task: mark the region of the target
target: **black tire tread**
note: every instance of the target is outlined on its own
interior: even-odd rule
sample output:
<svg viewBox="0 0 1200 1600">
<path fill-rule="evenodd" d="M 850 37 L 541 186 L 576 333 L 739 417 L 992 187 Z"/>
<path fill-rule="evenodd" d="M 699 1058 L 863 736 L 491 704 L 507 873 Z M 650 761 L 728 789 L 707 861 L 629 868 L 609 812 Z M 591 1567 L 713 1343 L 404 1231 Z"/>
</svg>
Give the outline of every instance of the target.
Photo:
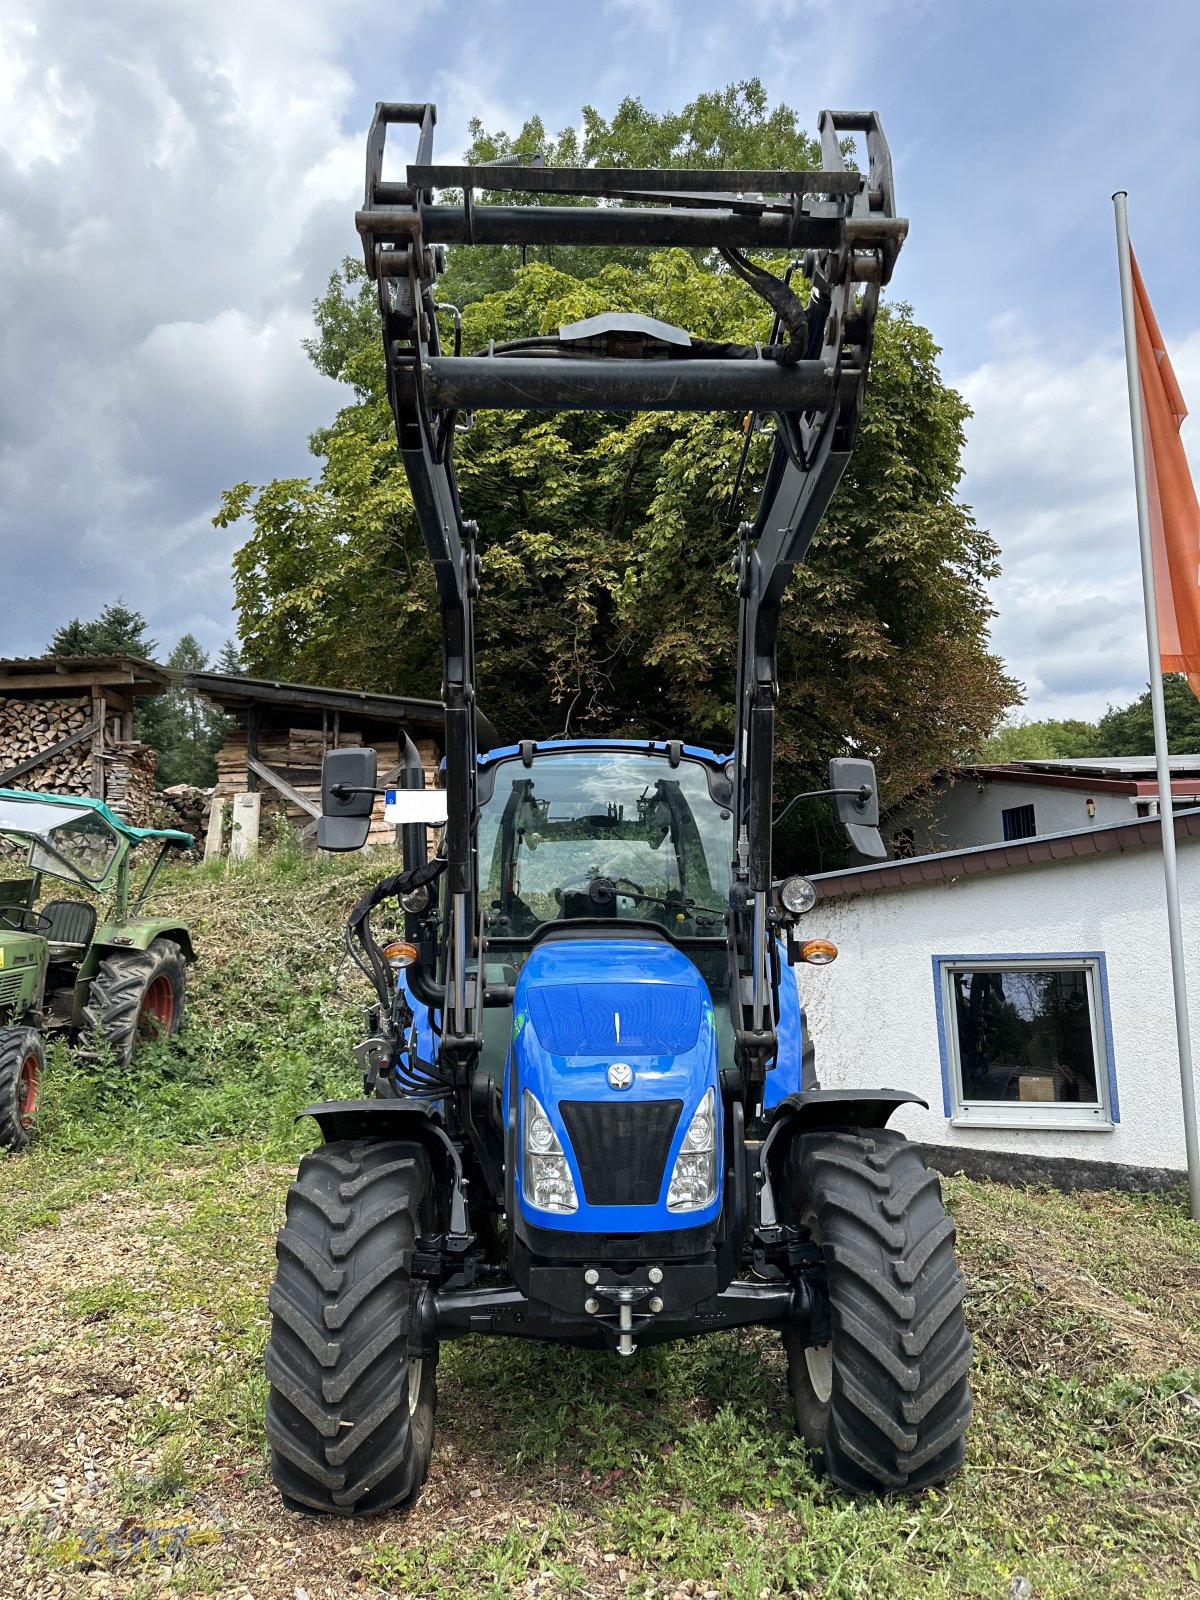
<svg viewBox="0 0 1200 1600">
<path fill-rule="evenodd" d="M 867 1133 L 823 1133 L 798 1136 L 790 1162 L 788 1207 L 812 1206 L 821 1225 L 832 1315 L 833 1389 L 821 1454 L 825 1468 L 837 1484 L 856 1491 L 915 1490 L 944 1481 L 962 1465 L 972 1404 L 968 1380 L 972 1348 L 962 1309 L 966 1285 L 954 1255 L 955 1226 L 943 1210 L 939 1181 L 901 1134 L 887 1129 Z M 803 1378 L 803 1352 L 794 1342 L 788 1343 L 794 1397 Z"/>
<path fill-rule="evenodd" d="M 120 1065 L 132 1061 L 138 1045 L 138 1022 L 142 1001 L 151 982 L 164 973 L 171 978 L 175 994 L 175 1006 L 170 1029 L 171 1035 L 178 1032 L 183 1022 L 186 984 L 186 962 L 180 944 L 164 936 L 154 939 L 145 950 L 131 949 L 108 954 L 100 963 L 92 982 L 82 1014 L 81 1047 L 88 1052 L 109 1048 Z"/>
<path fill-rule="evenodd" d="M 24 1064 L 32 1049 L 39 1056 L 41 1075 L 45 1070 L 44 1050 L 41 1038 L 35 1029 L 16 1026 L 0 1027 L 0 1149 L 15 1151 L 25 1150 L 31 1141 L 31 1129 L 21 1124 L 18 1107 L 19 1079 Z"/>
<path fill-rule="evenodd" d="M 304 1158 L 288 1196 L 285 1223 L 277 1238 L 277 1276 L 271 1292 L 272 1328 L 264 1359 L 269 1388 L 265 1426 L 272 1450 L 272 1476 L 286 1504 L 303 1510 L 345 1516 L 381 1511 L 414 1500 L 427 1473 L 433 1434 L 434 1358 L 425 1357 L 417 1406 L 410 1412 L 408 1347 L 412 1249 L 433 1202 L 428 1159 L 417 1146 L 361 1140 L 325 1145 Z"/>
</svg>

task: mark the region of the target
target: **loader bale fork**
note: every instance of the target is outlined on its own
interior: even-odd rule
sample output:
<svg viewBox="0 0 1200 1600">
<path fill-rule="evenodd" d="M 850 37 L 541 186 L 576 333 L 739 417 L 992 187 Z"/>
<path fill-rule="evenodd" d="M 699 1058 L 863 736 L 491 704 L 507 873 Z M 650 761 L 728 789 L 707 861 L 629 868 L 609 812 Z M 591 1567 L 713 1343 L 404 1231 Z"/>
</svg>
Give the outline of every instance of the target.
<svg viewBox="0 0 1200 1600">
<path fill-rule="evenodd" d="M 266 1360 L 272 1475 L 287 1505 L 346 1516 L 409 1503 L 421 1487 L 432 1449 L 436 1362 L 442 1341 L 483 1334 L 590 1346 L 630 1359 L 644 1346 L 746 1325 L 778 1329 L 786 1346 L 797 1427 L 832 1480 L 857 1492 L 911 1490 L 942 1481 L 961 1464 L 971 1406 L 962 1280 L 937 1180 L 888 1120 L 915 1095 L 902 1088 L 822 1089 L 791 966 L 837 955 L 828 940 L 800 937 L 816 896 L 804 879 L 775 880 L 771 844 L 779 607 L 850 457 L 862 410 L 880 296 L 908 228 L 896 210 L 889 153 L 876 113 L 822 113 L 820 172 L 436 166 L 432 104 L 379 104 L 368 140 L 366 197 L 356 219 L 368 273 L 377 283 L 389 401 L 441 609 L 446 744 L 444 789 L 428 790 L 411 740 L 384 807 L 401 832 L 403 865 L 364 894 L 347 921 L 346 947 L 376 993 L 362 1045 L 363 1097 L 308 1107 L 326 1142 L 302 1162 L 281 1233 Z M 734 541 L 740 625 L 730 753 L 669 739 L 535 739 L 481 749 L 476 713 L 474 609 L 480 591 L 479 532 L 460 506 L 453 460 L 460 413 L 482 408 L 757 411 L 775 434 L 759 504 Z M 688 248 L 747 282 L 773 316 L 765 344 L 708 343 L 652 318 L 613 312 L 471 355 L 441 349 L 437 287 L 447 247 L 556 244 Z M 363 846 L 378 785 L 374 751 L 341 749 L 326 755 L 318 843 L 328 850 Z M 883 855 L 872 763 L 849 754 L 831 760 L 827 794 L 856 850 Z M 385 143 L 396 128 L 416 136 L 404 181 L 383 179 Z M 806 283 L 771 271 L 748 253 L 791 251 Z M 863 171 L 847 168 L 841 144 L 852 134 L 866 147 Z M 445 826 L 431 859 L 428 826 Z"/>
</svg>

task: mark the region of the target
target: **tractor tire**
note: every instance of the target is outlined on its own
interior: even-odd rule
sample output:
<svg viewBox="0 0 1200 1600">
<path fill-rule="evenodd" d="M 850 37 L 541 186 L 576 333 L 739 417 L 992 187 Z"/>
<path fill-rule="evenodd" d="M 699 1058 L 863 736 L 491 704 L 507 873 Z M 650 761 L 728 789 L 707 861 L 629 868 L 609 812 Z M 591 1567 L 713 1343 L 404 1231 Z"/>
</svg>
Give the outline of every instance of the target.
<svg viewBox="0 0 1200 1600">
<path fill-rule="evenodd" d="M 266 1416 L 273 1479 L 286 1505 L 295 1510 L 345 1516 L 377 1512 L 413 1501 L 426 1477 L 434 1435 L 436 1353 L 410 1357 L 412 1251 L 418 1234 L 435 1224 L 433 1177 L 428 1156 L 418 1145 L 367 1141 L 336 1141 L 305 1156 L 288 1195 L 285 1224 L 277 1236 L 277 1272 L 269 1303 L 274 1318 L 264 1361 L 269 1388 Z"/>
<path fill-rule="evenodd" d="M 130 1062 L 146 1039 L 177 1034 L 182 1026 L 185 1007 L 186 963 L 180 946 L 168 938 L 157 938 L 145 949 L 116 952 L 103 959 L 91 984 L 83 1015 L 81 1046 L 92 1052 L 108 1046 L 120 1065 Z"/>
<path fill-rule="evenodd" d="M 42 1038 L 35 1029 L 21 1027 L 0 1027 L 0 1148 L 20 1152 L 31 1142 L 45 1064 Z"/>
<path fill-rule="evenodd" d="M 837 1485 L 858 1492 L 917 1490 L 943 1482 L 962 1466 L 972 1403 L 968 1380 L 972 1349 L 962 1310 L 966 1284 L 955 1258 L 955 1230 L 942 1205 L 939 1180 L 901 1134 L 885 1129 L 862 1134 L 824 1132 L 798 1136 L 786 1158 L 783 1210 L 788 1222 L 804 1224 L 825 1255 L 832 1333 L 828 1346 L 808 1348 L 799 1332 L 784 1333 L 796 1425 L 818 1462 Z"/>
</svg>

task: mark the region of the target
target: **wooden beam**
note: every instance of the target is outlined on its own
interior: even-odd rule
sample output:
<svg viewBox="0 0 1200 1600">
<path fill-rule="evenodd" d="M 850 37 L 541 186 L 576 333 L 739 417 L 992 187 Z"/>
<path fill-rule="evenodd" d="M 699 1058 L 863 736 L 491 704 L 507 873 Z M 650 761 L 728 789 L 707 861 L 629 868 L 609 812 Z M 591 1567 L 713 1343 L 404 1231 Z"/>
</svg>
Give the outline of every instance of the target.
<svg viewBox="0 0 1200 1600">
<path fill-rule="evenodd" d="M 0 773 L 0 786 L 8 786 L 12 780 L 32 770 L 92 736 L 97 728 L 94 720 L 85 726 L 31 757 L 27 758 L 20 763 Z"/>
<path fill-rule="evenodd" d="M 224 839 L 224 801 L 215 799 L 211 802 L 204 854 L 204 861 L 217 860 L 221 857 Z"/>
<path fill-rule="evenodd" d="M 18 698 L 34 690 L 52 690 L 58 692 L 51 697 L 65 697 L 69 690 L 88 691 L 98 682 L 107 685 L 132 685 L 140 681 L 129 668 L 92 670 L 81 673 L 0 674 L 0 695 Z M 164 692 L 167 684 L 147 686 L 147 692 L 155 693 Z"/>
<path fill-rule="evenodd" d="M 104 757 L 106 708 L 104 692 L 100 684 L 96 682 L 91 686 L 93 714 L 95 733 L 92 741 L 91 792 L 93 797 L 104 800 L 106 788 L 103 761 Z"/>
<path fill-rule="evenodd" d="M 247 754 L 246 763 L 248 770 L 275 788 L 287 799 L 305 811 L 310 817 L 317 818 L 320 814 L 320 808 L 269 767 L 251 755 Z"/>
<path fill-rule="evenodd" d="M 252 705 L 247 713 L 246 736 L 246 746 L 247 786 L 248 792 L 255 792 L 257 785 L 255 774 L 255 767 L 258 753 L 261 718 L 259 708 Z"/>
</svg>

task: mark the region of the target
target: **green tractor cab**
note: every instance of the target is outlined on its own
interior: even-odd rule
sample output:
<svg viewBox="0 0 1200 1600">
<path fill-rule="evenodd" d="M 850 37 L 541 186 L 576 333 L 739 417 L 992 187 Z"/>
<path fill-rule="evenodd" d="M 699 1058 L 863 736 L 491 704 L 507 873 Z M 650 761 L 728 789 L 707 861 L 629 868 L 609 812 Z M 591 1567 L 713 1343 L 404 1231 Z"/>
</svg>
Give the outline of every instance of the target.
<svg viewBox="0 0 1200 1600">
<path fill-rule="evenodd" d="M 44 1038 L 50 1032 L 66 1033 L 87 1049 L 108 1048 L 119 1063 L 129 1062 L 146 1036 L 178 1033 L 184 1013 L 186 964 L 195 959 L 190 935 L 178 919 L 146 917 L 141 913 L 163 861 L 170 850 L 192 848 L 193 836 L 180 830 L 132 828 L 98 799 L 0 789 L 0 1148 L 23 1149 L 31 1139 L 44 1066 Z M 78 896 L 42 898 L 45 878 L 61 879 L 96 896 L 113 894 L 112 917 L 99 921 L 96 903 Z M 149 840 L 162 843 L 137 892 L 130 896 L 130 858 L 134 847 Z"/>
</svg>

